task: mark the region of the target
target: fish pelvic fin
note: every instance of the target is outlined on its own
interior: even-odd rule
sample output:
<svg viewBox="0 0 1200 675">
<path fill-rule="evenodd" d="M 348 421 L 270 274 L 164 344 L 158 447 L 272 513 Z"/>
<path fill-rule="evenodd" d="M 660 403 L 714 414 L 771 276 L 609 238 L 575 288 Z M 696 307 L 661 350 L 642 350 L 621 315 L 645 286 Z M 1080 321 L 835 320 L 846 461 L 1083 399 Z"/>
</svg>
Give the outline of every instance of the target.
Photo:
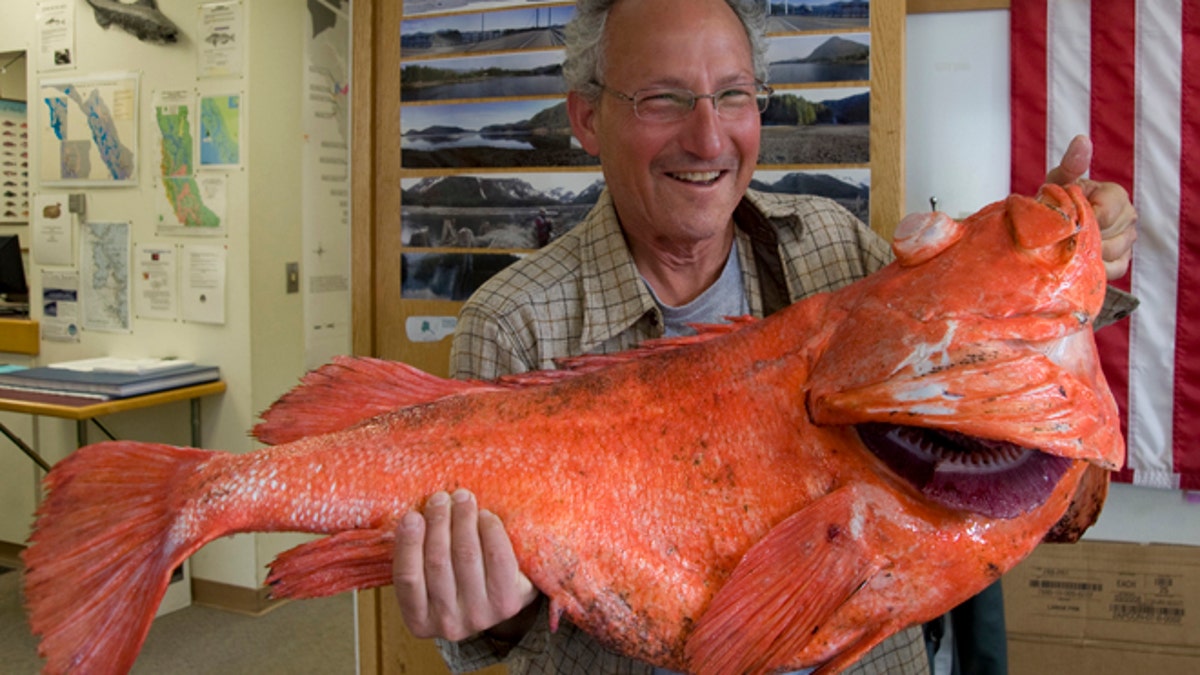
<svg viewBox="0 0 1200 675">
<path fill-rule="evenodd" d="M 394 537 L 394 529 L 372 529 L 368 530 L 348 530 L 297 546 L 282 553 L 271 563 L 267 582 L 271 587 L 271 597 L 296 599 L 322 597 L 347 591 L 377 587 L 391 583 Z"/>
<path fill-rule="evenodd" d="M 329 363 L 309 372 L 301 379 L 301 383 L 278 399 L 261 417 L 263 421 L 254 427 L 252 433 L 259 441 L 274 445 L 293 441 L 308 436 L 339 431 L 376 416 L 403 407 L 426 403 L 448 396 L 497 388 L 492 385 L 475 381 L 463 381 L 441 378 L 400 362 L 367 357 L 337 356 Z"/>
<path fill-rule="evenodd" d="M 690 671 L 702 675 L 726 675 L 767 672 L 816 664 L 800 662 L 800 655 L 826 619 L 878 571 L 871 554 L 857 534 L 870 527 L 857 504 L 860 500 L 854 487 L 843 487 L 784 520 L 751 548 L 713 599 L 684 648 Z"/>
<path fill-rule="evenodd" d="M 80 449 L 57 464 L 44 480 L 48 495 L 39 508 L 30 546 L 21 554 L 25 565 L 24 589 L 31 631 L 41 636 L 38 652 L 45 660 L 44 673 L 84 672 L 102 674 L 123 674 L 131 669 L 170 581 L 172 571 L 204 542 L 177 541 L 172 530 L 177 522 L 170 497 L 180 480 L 213 454 L 203 450 L 124 441 L 98 444 Z"/>
</svg>

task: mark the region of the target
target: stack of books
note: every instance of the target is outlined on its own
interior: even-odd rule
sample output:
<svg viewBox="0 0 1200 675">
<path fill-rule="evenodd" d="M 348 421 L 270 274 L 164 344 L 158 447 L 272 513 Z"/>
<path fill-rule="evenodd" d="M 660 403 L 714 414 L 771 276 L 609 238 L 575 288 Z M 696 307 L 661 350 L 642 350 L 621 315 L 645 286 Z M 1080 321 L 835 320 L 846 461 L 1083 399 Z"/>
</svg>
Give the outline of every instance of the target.
<svg viewBox="0 0 1200 675">
<path fill-rule="evenodd" d="M 188 361 L 172 359 L 123 359 L 106 357 L 50 364 L 46 366 L 5 370 L 0 373 L 0 389 L 70 396 L 103 400 L 124 398 L 214 381 L 220 378 L 219 367 L 200 365 Z"/>
</svg>

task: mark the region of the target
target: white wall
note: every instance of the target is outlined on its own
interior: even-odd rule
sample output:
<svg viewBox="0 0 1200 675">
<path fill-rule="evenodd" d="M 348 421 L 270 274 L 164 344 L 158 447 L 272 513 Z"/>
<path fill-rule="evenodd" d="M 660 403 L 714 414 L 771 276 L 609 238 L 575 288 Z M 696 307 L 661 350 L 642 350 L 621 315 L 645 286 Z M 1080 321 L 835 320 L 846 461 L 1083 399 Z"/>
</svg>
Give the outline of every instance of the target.
<svg viewBox="0 0 1200 675">
<path fill-rule="evenodd" d="M 906 115 L 906 206 L 909 211 L 929 210 L 929 196 L 937 196 L 939 209 L 954 216 L 969 213 L 1008 194 L 1010 162 L 1008 12 L 1002 10 L 909 15 L 907 24 Z M 1200 545 L 1200 498 L 1189 501 L 1187 493 L 1114 484 L 1099 522 L 1085 536 L 1091 539 Z"/>
<path fill-rule="evenodd" d="M 223 396 L 206 398 L 202 405 L 204 446 L 242 453 L 257 447 L 247 434 L 261 411 L 296 381 L 305 369 L 302 294 L 286 294 L 284 262 L 301 260 L 300 174 L 301 156 L 300 112 L 305 13 L 303 0 L 245 0 L 245 76 L 216 82 L 197 79 L 198 8 L 208 0 L 159 0 L 160 9 L 182 29 L 181 41 L 170 46 L 144 43 L 118 28 L 100 29 L 88 4 L 76 2 L 76 68 L 43 74 L 56 77 L 132 71 L 140 73 L 139 185 L 132 188 L 69 190 L 88 193 L 88 219 L 131 221 L 133 242 L 227 244 L 226 321 L 220 325 L 134 318 L 128 335 L 85 331 L 77 344 L 43 341 L 40 363 L 99 356 L 174 356 L 219 365 L 229 388 Z M 203 93 L 234 90 L 245 94 L 243 113 L 249 118 L 241 144 L 247 155 L 241 168 L 228 172 L 227 233 L 221 238 L 158 237 L 154 228 L 154 171 L 159 162 L 147 129 L 154 89 L 197 88 Z M 211 543 L 192 559 L 192 576 L 248 588 L 260 587 L 266 562 L 296 539 L 290 535 L 241 535 Z M 119 438 L 188 444 L 187 403 L 178 403 L 147 411 L 109 416 L 104 421 Z M 24 49 L 29 53 L 28 98 L 33 101 L 38 84 L 35 25 L 38 0 L 5 0 L 0 27 L 0 52 Z M 53 463 L 74 449 L 74 423 L 42 417 L 31 433 L 43 455 Z M 13 448 L 0 449 L 0 473 L 27 474 L 30 463 Z M 5 538 L 22 528 L 21 514 L 2 513 Z M 40 293 L 40 266 L 29 265 L 32 298 Z M 37 161 L 37 135 L 31 132 L 30 163 Z M 30 165 L 31 191 L 39 191 L 36 166 Z"/>
</svg>

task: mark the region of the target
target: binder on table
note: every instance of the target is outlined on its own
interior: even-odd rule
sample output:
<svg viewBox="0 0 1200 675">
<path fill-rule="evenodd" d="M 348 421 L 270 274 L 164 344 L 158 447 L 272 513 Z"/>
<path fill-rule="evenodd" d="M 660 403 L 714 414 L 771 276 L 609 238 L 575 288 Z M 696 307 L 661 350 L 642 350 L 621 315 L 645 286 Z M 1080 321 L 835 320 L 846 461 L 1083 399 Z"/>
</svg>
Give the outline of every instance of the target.
<svg viewBox="0 0 1200 675">
<path fill-rule="evenodd" d="M 0 373 L 0 387 L 28 391 L 103 398 L 124 398 L 219 380 L 220 374 L 219 367 L 200 365 L 188 362 L 181 362 L 176 365 L 142 371 L 92 370 L 83 370 L 57 366 L 42 366 Z"/>
</svg>

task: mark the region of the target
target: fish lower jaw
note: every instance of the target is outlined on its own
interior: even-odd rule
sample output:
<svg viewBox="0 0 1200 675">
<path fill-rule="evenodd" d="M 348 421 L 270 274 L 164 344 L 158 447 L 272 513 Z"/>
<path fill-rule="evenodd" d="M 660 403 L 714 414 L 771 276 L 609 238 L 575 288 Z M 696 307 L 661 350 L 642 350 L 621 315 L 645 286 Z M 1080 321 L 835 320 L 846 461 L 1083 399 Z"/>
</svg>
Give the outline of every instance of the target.
<svg viewBox="0 0 1200 675">
<path fill-rule="evenodd" d="M 947 508 L 975 513 L 992 518 L 1008 519 L 1017 517 L 1043 504 L 1075 460 L 1004 442 L 979 439 L 956 433 L 913 427 L 868 422 L 854 427 L 865 447 L 888 466 L 891 471 L 914 487 L 925 499 Z"/>
</svg>

